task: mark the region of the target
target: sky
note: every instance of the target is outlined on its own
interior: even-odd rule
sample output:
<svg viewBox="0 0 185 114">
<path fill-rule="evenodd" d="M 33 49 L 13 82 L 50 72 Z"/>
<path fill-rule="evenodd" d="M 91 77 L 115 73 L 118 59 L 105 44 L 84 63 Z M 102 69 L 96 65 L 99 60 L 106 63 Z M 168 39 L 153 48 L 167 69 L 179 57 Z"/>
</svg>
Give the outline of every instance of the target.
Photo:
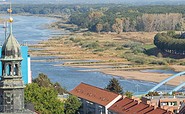
<svg viewBox="0 0 185 114">
<path fill-rule="evenodd" d="M 138 5 L 147 4 L 174 4 L 174 3 L 179 5 L 183 3 L 184 5 L 185 0 L 12 0 L 12 2 L 17 3 L 38 3 L 36 4 L 41 3 L 51 3 L 56 4 L 54 3 L 69 4 L 91 4 L 106 3 L 113 3 L 117 4 L 120 3 L 135 4 L 135 5 L 140 4 Z M 10 0 L 5 0 L 8 1 Z"/>
</svg>

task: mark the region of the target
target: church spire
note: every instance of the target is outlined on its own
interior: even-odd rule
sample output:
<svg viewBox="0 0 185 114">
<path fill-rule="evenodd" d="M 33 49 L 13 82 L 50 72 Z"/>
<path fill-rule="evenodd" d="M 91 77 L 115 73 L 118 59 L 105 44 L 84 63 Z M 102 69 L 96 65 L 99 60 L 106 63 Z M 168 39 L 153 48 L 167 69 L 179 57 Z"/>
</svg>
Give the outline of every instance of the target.
<svg viewBox="0 0 185 114">
<path fill-rule="evenodd" d="M 11 0 L 10 2 L 10 6 L 8 10 L 7 10 L 9 14 L 9 18 L 8 22 L 10 23 L 10 29 L 9 27 L 10 31 L 9 29 L 9 35 L 5 41 L 2 48 L 2 58 L 15 59 L 22 59 L 21 54 L 20 45 L 16 39 L 13 35 L 12 26 L 13 21 L 12 14 L 12 9 Z"/>
<path fill-rule="evenodd" d="M 9 18 L 8 22 L 10 23 L 10 33 L 11 35 L 13 30 L 11 29 L 13 29 L 12 26 L 13 21 L 12 14 L 12 7 L 11 0 L 10 1 L 10 5 L 8 10 L 7 10 L 9 14 Z"/>
</svg>

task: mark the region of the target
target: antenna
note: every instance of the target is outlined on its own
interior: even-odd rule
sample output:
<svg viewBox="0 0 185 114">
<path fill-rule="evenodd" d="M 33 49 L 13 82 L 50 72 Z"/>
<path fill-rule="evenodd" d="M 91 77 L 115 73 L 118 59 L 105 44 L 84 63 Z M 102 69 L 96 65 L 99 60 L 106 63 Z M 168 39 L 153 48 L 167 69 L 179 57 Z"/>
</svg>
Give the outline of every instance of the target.
<svg viewBox="0 0 185 114">
<path fill-rule="evenodd" d="M 13 21 L 12 14 L 12 7 L 11 0 L 9 1 L 10 3 L 9 9 L 7 9 L 7 10 L 9 14 L 9 20 L 8 20 L 10 24 L 10 34 L 12 34 L 12 25 Z"/>
<path fill-rule="evenodd" d="M 5 33 L 5 39 L 6 41 L 7 29 L 7 21 L 5 21 L 3 26 Z"/>
</svg>

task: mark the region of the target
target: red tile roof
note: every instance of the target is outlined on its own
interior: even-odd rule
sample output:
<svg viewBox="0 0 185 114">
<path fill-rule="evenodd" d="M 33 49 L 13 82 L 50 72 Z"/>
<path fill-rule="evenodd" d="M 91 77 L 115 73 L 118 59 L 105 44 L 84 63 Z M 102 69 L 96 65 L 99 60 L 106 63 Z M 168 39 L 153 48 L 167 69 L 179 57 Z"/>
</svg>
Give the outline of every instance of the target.
<svg viewBox="0 0 185 114">
<path fill-rule="evenodd" d="M 165 112 L 167 113 L 163 113 L 166 114 L 174 114 L 171 112 Z M 181 114 L 180 112 L 179 114 Z"/>
<path fill-rule="evenodd" d="M 147 113 L 148 114 L 165 114 L 167 111 L 163 109 L 159 108 L 156 108 L 156 109 L 152 111 Z"/>
<path fill-rule="evenodd" d="M 151 106 L 138 112 L 137 114 L 144 114 L 153 110 L 155 109 L 153 108 L 155 107 Z"/>
<path fill-rule="evenodd" d="M 138 104 L 138 102 L 136 101 L 134 101 L 132 102 L 127 105 L 122 107 L 122 111 L 126 110 Z"/>
<path fill-rule="evenodd" d="M 154 107 L 152 106 L 147 105 L 149 104 L 142 103 L 142 102 L 138 104 L 138 102 L 133 100 L 134 99 L 125 98 L 123 99 L 122 99 L 118 101 L 114 104 L 107 110 L 112 111 L 118 114 L 171 114 L 171 112 L 167 112 L 166 110 L 159 108 L 154 109 Z"/>
<path fill-rule="evenodd" d="M 132 107 L 125 111 L 122 111 L 126 113 L 124 114 L 135 114 L 142 110 L 147 108 L 148 107 L 150 106 L 148 105 L 143 103 L 139 103 L 139 104 Z"/>
<path fill-rule="evenodd" d="M 134 101 L 134 100 L 129 98 L 125 98 L 121 100 L 120 100 L 114 104 L 108 109 L 111 110 L 115 112 L 121 113 L 122 112 L 122 108 L 127 105 Z"/>
<path fill-rule="evenodd" d="M 180 110 L 179 112 L 180 114 L 185 113 L 185 106 L 183 106 Z"/>
<path fill-rule="evenodd" d="M 90 101 L 101 105 L 104 106 L 106 106 L 108 104 L 117 97 L 120 95 L 112 92 L 110 92 L 108 91 L 94 86 L 83 83 L 80 84 L 70 92 L 72 94 L 76 96 Z"/>
</svg>

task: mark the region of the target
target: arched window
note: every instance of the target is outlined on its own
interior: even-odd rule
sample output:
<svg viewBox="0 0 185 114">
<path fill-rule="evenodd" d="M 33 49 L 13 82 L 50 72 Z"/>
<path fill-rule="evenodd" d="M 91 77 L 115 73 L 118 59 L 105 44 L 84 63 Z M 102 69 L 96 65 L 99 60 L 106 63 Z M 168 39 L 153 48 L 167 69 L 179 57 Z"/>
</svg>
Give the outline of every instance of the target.
<svg viewBox="0 0 185 114">
<path fill-rule="evenodd" d="M 7 64 L 9 65 L 6 65 L 6 76 L 11 76 L 12 75 L 11 70 L 11 64 Z"/>
<path fill-rule="evenodd" d="M 14 75 L 18 75 L 18 64 L 15 64 L 14 67 Z"/>
</svg>

